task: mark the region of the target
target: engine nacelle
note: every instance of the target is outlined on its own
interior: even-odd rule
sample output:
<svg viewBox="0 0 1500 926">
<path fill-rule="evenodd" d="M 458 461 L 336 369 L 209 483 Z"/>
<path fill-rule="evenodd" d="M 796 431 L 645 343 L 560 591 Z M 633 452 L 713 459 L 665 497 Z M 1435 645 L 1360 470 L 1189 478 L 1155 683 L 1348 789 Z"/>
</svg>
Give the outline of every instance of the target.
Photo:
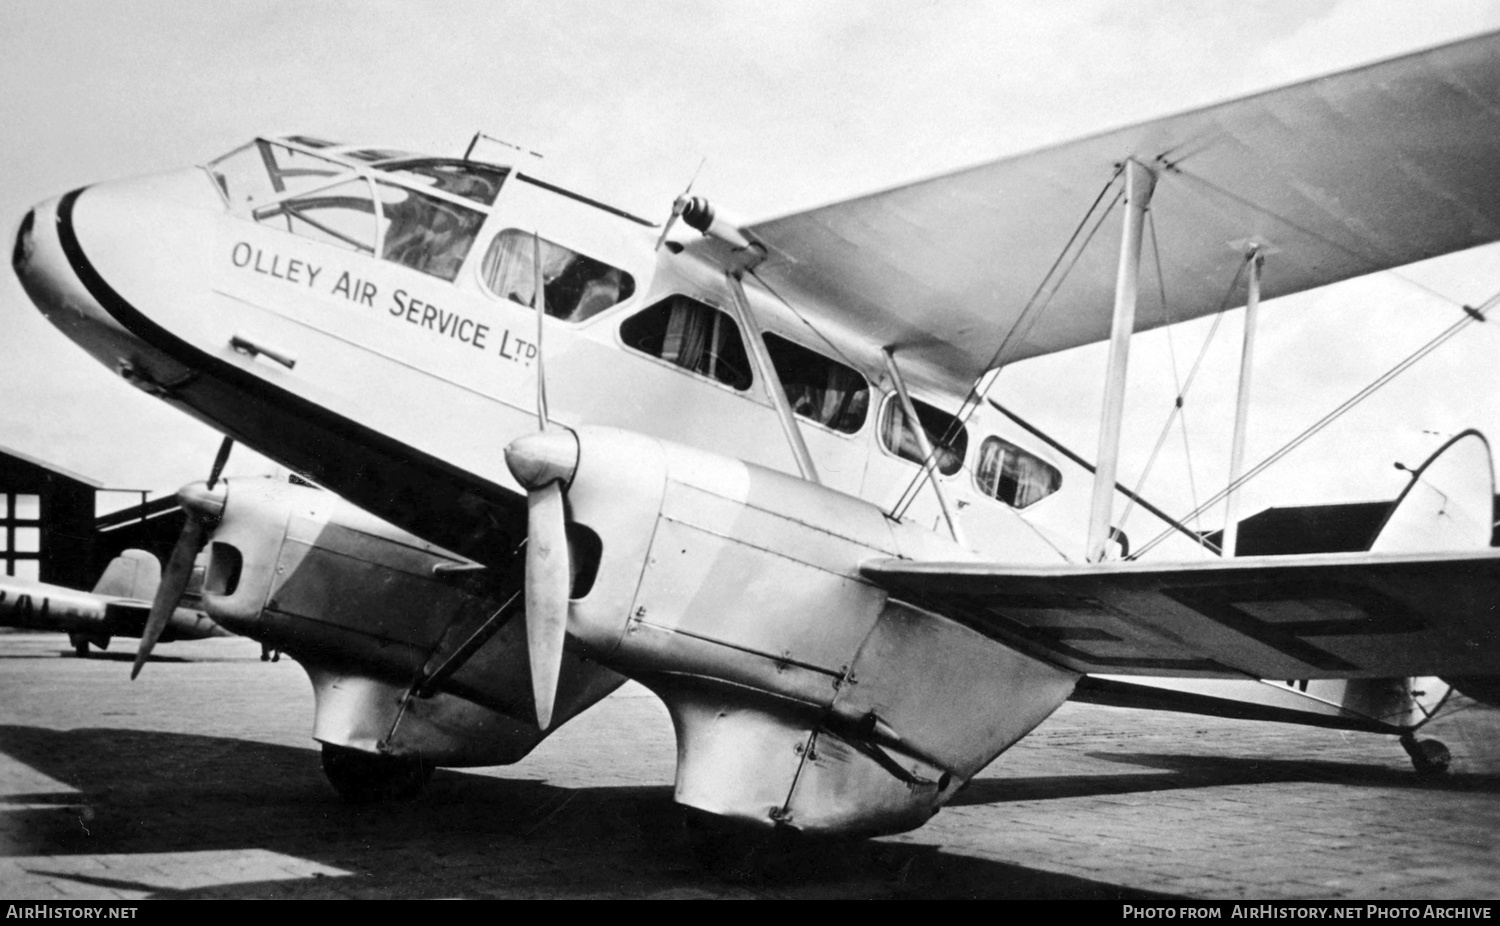
<svg viewBox="0 0 1500 926">
<path fill-rule="evenodd" d="M 324 743 L 367 751 L 418 756 L 431 765 L 502 765 L 520 759 L 546 735 L 535 727 L 524 627 L 518 596 L 506 580 L 373 517 L 326 492 L 263 478 L 225 482 L 223 512 L 208 544 L 209 559 L 202 595 L 204 609 L 222 626 L 292 655 L 309 672 L 317 699 L 314 737 Z M 561 722 L 593 704 L 624 682 L 617 674 L 572 655 L 566 657 L 555 713 Z"/>
<path fill-rule="evenodd" d="M 643 682 L 665 700 L 678 737 L 677 801 L 724 817 L 815 832 L 876 833 L 909 829 L 924 823 L 961 785 L 1058 707 L 1071 692 L 1079 675 L 1030 658 L 952 621 L 893 600 L 858 572 L 868 559 L 898 556 L 953 560 L 974 556 L 930 531 L 892 520 L 874 505 L 786 474 L 632 433 L 600 428 L 580 428 L 577 472 L 566 492 L 573 521 L 598 535 L 601 550 L 591 589 L 571 605 L 568 632 L 602 660 Z"/>
</svg>

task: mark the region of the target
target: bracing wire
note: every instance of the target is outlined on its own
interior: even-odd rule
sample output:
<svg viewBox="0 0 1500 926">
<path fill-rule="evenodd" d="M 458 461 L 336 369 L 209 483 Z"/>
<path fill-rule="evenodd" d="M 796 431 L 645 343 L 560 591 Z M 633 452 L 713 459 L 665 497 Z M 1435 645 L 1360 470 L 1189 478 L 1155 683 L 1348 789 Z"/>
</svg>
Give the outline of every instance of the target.
<svg viewBox="0 0 1500 926">
<path fill-rule="evenodd" d="M 933 453 L 949 445 L 983 401 L 988 388 L 992 387 L 1004 357 L 1012 344 L 1023 341 L 1068 277 L 1102 225 L 1123 195 L 1123 187 L 1116 191 L 1115 196 L 1089 228 L 1090 221 L 1109 192 L 1117 183 L 1124 170 L 1124 163 L 1118 165 L 1076 225 L 1069 238 L 1026 303 L 1016 322 L 1006 334 L 986 365 L 986 372 L 980 375 L 971 386 L 951 424 L 938 441 L 933 442 Z M 922 474 L 930 461 L 923 460 L 922 467 L 909 483 L 892 510 L 892 517 L 899 519 L 914 501 L 924 481 Z M 1059 275 L 1057 270 L 1069 256 L 1071 250 L 1072 257 Z M 1086 227 L 1087 232 L 1078 248 L 1073 248 Z M 980 386 L 987 378 L 990 384 L 981 391 Z"/>
<path fill-rule="evenodd" d="M 1197 511 L 1198 505 L 1196 484 L 1191 465 L 1191 451 L 1186 423 L 1185 400 L 1195 381 L 1210 347 L 1243 277 L 1247 263 L 1242 262 L 1224 293 L 1209 331 L 1206 336 L 1185 381 L 1179 382 L 1176 398 L 1145 468 L 1134 487 L 1134 493 L 1140 494 L 1146 479 L 1174 423 L 1180 423 L 1183 437 L 1185 453 L 1189 456 L 1188 469 L 1190 496 Z M 1121 530 L 1135 506 L 1135 502 L 1130 500 L 1120 519 Z M 1174 380 L 1177 374 L 1174 355 Z M 1153 226 L 1153 247 L 1156 241 Z"/>
<path fill-rule="evenodd" d="M 1185 522 L 1196 518 L 1314 436 L 1468 326 L 1485 320 L 1487 312 L 1500 302 L 1500 291 L 1476 308 L 1464 306 L 1465 315 L 1326 414 L 1180 520 Z M 1173 531 L 1169 530 L 1161 533 L 1127 558 L 1133 560 L 1138 559 L 1165 540 Z"/>
</svg>

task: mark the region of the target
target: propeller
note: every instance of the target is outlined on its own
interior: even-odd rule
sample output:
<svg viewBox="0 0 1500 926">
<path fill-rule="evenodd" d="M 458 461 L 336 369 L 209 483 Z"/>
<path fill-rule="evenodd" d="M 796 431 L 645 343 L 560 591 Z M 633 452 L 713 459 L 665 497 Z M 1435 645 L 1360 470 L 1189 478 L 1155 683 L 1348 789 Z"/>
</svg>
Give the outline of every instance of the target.
<svg viewBox="0 0 1500 926">
<path fill-rule="evenodd" d="M 528 520 L 524 588 L 527 642 L 538 728 L 550 728 L 565 641 L 572 573 L 566 530 L 565 487 L 571 482 L 578 463 L 578 443 L 573 431 L 560 427 L 549 431 L 543 344 L 545 312 L 545 287 L 541 239 L 533 234 L 534 306 L 537 318 L 537 403 L 538 433 L 517 439 L 505 449 L 505 461 L 516 479 L 527 492 Z"/>
<path fill-rule="evenodd" d="M 566 531 L 564 491 L 576 472 L 580 451 L 575 433 L 561 427 L 516 439 L 505 450 L 505 460 L 512 474 L 527 492 L 528 521 L 524 583 L 526 632 L 538 726 L 544 730 L 550 728 L 566 634 L 572 570 Z"/>
<path fill-rule="evenodd" d="M 226 492 L 215 489 L 233 446 L 233 438 L 226 437 L 221 443 L 207 482 L 190 484 L 179 490 L 177 497 L 185 515 L 183 529 L 163 571 L 141 639 L 131 673 L 132 681 L 139 675 L 182 597 L 192 574 L 195 559 L 207 539 L 209 526 L 222 514 Z"/>
<path fill-rule="evenodd" d="M 689 196 L 699 174 L 706 161 L 706 155 L 701 161 L 683 192 L 674 201 L 669 219 L 664 224 L 663 229 L 653 250 L 657 251 L 662 247 L 674 225 L 682 216 L 690 201 Z"/>
</svg>

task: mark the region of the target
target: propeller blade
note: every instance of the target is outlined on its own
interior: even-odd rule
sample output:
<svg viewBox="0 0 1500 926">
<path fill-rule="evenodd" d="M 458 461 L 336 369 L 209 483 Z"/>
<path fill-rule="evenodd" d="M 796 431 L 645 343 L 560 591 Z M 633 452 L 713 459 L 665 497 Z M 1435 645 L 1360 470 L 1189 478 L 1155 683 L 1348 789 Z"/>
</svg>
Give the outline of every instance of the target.
<svg viewBox="0 0 1500 926">
<path fill-rule="evenodd" d="M 131 673 L 132 680 L 137 677 L 163 632 L 171 616 L 180 602 L 193 571 L 197 555 L 208 539 L 210 524 L 215 524 L 222 515 L 227 497 L 226 488 L 215 489 L 209 483 L 193 483 L 179 490 L 177 497 L 185 516 L 183 529 L 169 557 L 156 592 Z M 221 469 L 231 443 L 227 437 L 220 451 L 220 461 L 216 463 L 215 470 Z"/>
<path fill-rule="evenodd" d="M 528 517 L 525 570 L 525 596 L 527 640 L 538 724 L 542 730 L 550 728 L 560 672 L 567 625 L 572 573 L 566 530 L 565 487 L 570 484 L 579 466 L 580 450 L 577 434 L 565 427 L 556 428 L 516 439 L 505 450 L 505 462 L 518 483 L 527 491 Z"/>
<path fill-rule="evenodd" d="M 233 438 L 226 436 L 222 441 L 211 468 L 211 472 L 207 481 L 207 487 L 211 490 L 215 487 L 222 473 L 234 444 Z"/>
<path fill-rule="evenodd" d="M 677 197 L 674 201 L 671 213 L 652 251 L 659 251 L 666 241 L 668 236 L 674 225 L 682 215 L 687 203 L 689 195 L 706 161 L 706 154 L 700 161 L 682 194 Z"/>
<path fill-rule="evenodd" d="M 181 534 L 170 556 L 157 590 L 146 626 L 142 635 L 131 673 L 132 680 L 137 677 L 182 597 L 192 573 L 195 559 L 205 540 L 205 525 L 189 511 Z"/>
<path fill-rule="evenodd" d="M 538 725 L 544 731 L 550 726 L 560 672 L 566 632 L 571 582 L 571 567 L 566 533 L 563 491 L 561 483 L 554 481 L 528 493 L 528 529 L 525 571 L 525 597 L 527 641 Z"/>
</svg>

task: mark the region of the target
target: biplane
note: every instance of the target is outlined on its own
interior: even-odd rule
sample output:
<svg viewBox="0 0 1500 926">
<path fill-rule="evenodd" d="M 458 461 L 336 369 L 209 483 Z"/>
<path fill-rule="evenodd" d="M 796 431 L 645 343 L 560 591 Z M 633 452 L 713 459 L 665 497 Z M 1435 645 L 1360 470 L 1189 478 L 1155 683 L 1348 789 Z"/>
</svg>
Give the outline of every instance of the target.
<svg viewBox="0 0 1500 926">
<path fill-rule="evenodd" d="M 78 657 L 87 656 L 91 645 L 106 650 L 114 636 L 141 637 L 145 634 L 161 575 L 161 564 L 150 552 L 129 548 L 113 559 L 90 591 L 12 577 L 0 577 L 0 627 L 65 632 Z M 194 606 L 198 595 L 191 575 L 178 600 L 179 606 L 166 614 L 160 631 L 162 640 L 201 639 L 228 634 Z M 201 583 L 202 571 L 197 571 L 196 579 Z"/>
<path fill-rule="evenodd" d="M 1423 467 L 1366 550 L 1298 556 L 1237 556 L 1234 517 L 1217 545 L 1116 482 L 1131 334 L 1271 298 L 1500 240 L 1500 35 L 1489 35 L 764 221 L 746 223 L 686 192 L 659 223 L 561 185 L 510 154 L 437 156 L 300 135 L 262 137 L 197 167 L 85 187 L 36 206 L 20 223 L 11 263 L 33 302 L 61 331 L 122 378 L 351 502 L 298 485 L 210 478 L 179 493 L 189 517 L 158 591 L 136 669 L 204 550 L 203 606 L 219 624 L 292 654 L 312 678 L 328 776 L 349 796 L 413 792 L 428 768 L 509 763 L 630 677 L 662 698 L 678 735 L 677 802 L 718 817 L 815 833 L 882 833 L 914 828 L 1072 695 L 1193 709 L 1210 684 L 1276 692 L 1267 716 L 1399 731 L 1420 763 L 1441 761 L 1412 737 L 1439 684 L 1500 704 L 1500 554 L 1490 548 L 1494 483 L 1488 443 L 1466 433 Z M 1110 345 L 1095 459 L 1065 453 L 987 393 L 1000 369 L 1097 341 Z M 1495 301 L 1453 304 L 1455 325 L 1480 324 Z M 1234 415 L 1241 439 L 1250 396 L 1247 362 Z M 1237 448 L 1228 497 L 1246 476 Z"/>
</svg>

